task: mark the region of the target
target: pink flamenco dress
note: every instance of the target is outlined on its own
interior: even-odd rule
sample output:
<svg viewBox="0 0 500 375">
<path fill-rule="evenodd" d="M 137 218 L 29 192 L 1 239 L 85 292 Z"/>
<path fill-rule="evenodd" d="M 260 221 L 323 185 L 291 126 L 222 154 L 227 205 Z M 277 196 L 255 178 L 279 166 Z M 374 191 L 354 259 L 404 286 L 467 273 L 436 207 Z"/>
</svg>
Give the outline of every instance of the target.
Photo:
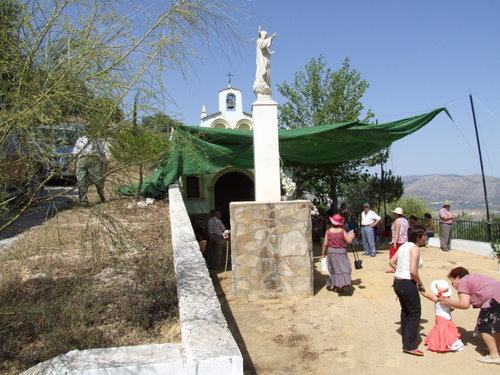
<svg viewBox="0 0 500 375">
<path fill-rule="evenodd" d="M 429 333 L 425 340 L 425 344 L 429 350 L 437 352 L 442 352 L 459 351 L 463 350 L 464 345 L 460 339 L 460 334 L 457 328 L 451 319 L 451 312 L 449 306 L 437 302 L 436 306 L 435 325 Z"/>
</svg>

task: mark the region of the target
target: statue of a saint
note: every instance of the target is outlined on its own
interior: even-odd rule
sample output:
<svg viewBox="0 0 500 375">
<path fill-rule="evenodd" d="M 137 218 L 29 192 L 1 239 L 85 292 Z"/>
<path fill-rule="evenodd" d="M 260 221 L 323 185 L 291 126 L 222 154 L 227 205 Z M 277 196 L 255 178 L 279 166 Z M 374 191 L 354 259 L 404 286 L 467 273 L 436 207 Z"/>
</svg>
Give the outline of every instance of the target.
<svg viewBox="0 0 500 375">
<path fill-rule="evenodd" d="M 267 31 L 262 31 L 260 25 L 259 27 L 258 37 L 256 45 L 256 75 L 253 87 L 254 93 L 258 97 L 262 95 L 269 96 L 272 94 L 271 87 L 270 61 L 271 55 L 275 52 L 269 50 L 273 40 L 276 36 L 276 33 L 267 38 Z"/>
</svg>

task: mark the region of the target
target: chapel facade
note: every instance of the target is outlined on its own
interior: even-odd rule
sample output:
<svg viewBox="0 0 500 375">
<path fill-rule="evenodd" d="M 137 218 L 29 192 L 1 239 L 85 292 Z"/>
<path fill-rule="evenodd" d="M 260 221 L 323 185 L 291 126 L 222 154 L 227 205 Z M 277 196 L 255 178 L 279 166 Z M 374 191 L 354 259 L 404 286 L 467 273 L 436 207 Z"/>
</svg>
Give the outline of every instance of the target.
<svg viewBox="0 0 500 375">
<path fill-rule="evenodd" d="M 250 170 L 233 167 L 227 167 L 217 173 L 200 176 L 186 176 L 182 178 L 184 201 L 188 212 L 192 219 L 207 222 L 210 210 L 219 210 L 222 214 L 222 219 L 227 229 L 230 227 L 229 214 L 229 203 L 235 201 L 251 201 L 255 200 L 254 183 L 254 172 Z M 220 90 L 218 94 L 218 112 L 208 113 L 204 104 L 202 107 L 199 127 L 206 127 L 230 129 L 237 131 L 253 129 L 252 114 L 243 111 L 242 91 L 229 85 L 225 88 Z"/>
</svg>

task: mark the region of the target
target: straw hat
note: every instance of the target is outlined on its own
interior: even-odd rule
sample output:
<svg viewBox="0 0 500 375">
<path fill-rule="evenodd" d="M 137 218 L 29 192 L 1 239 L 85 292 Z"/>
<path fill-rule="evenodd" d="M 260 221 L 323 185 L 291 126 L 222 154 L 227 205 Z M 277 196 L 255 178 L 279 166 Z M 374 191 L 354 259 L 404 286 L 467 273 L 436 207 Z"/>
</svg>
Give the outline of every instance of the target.
<svg viewBox="0 0 500 375">
<path fill-rule="evenodd" d="M 452 202 L 453 201 L 447 200 L 446 199 L 443 203 L 443 206 L 450 206 Z"/>
<path fill-rule="evenodd" d="M 396 207 L 398 208 L 395 208 L 392 212 L 396 214 L 403 215 L 403 209 L 400 207 Z"/>
<path fill-rule="evenodd" d="M 452 295 L 452 291 L 447 281 L 443 280 L 433 280 L 431 284 L 431 289 L 436 296 L 441 297 L 448 297 Z"/>
<path fill-rule="evenodd" d="M 344 225 L 343 218 L 341 215 L 337 214 L 336 214 L 331 217 L 329 217 L 329 219 L 332 224 L 332 225 L 336 226 L 341 225 L 339 226 Z"/>
</svg>

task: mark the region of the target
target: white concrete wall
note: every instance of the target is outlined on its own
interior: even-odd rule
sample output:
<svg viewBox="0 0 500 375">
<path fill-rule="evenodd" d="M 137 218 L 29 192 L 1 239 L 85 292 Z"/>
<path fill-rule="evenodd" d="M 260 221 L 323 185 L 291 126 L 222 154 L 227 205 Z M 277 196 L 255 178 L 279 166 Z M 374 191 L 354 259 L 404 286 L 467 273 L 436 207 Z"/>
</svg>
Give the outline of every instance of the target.
<svg viewBox="0 0 500 375">
<path fill-rule="evenodd" d="M 490 244 L 486 242 L 473 241 L 458 239 L 452 239 L 451 243 L 451 247 L 452 251 L 458 250 L 483 256 L 488 257 L 493 257 L 493 250 Z M 439 236 L 429 238 L 429 245 L 434 246 L 439 248 L 440 246 Z"/>
<path fill-rule="evenodd" d="M 26 375 L 120 375 L 124 374 L 133 375 L 243 375 L 243 358 L 229 330 L 221 309 L 220 304 L 191 226 L 178 186 L 171 184 L 169 191 L 172 240 L 174 256 L 174 264 L 177 281 L 177 288 L 182 339 L 181 344 L 158 344 L 100 349 L 74 350 L 39 364 L 22 373 Z"/>
</svg>

